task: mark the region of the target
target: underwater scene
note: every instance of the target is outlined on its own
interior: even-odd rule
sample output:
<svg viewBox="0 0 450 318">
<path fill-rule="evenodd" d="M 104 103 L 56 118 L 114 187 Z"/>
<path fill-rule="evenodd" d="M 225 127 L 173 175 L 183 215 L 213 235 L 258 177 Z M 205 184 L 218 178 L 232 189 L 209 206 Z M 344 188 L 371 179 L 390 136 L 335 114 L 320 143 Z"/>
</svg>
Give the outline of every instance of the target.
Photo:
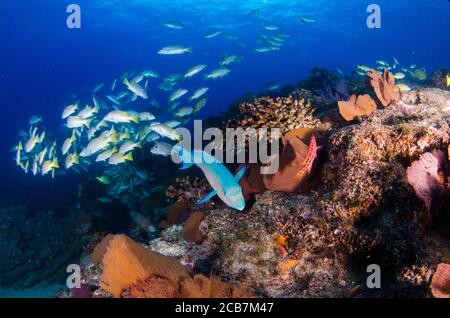
<svg viewBox="0 0 450 318">
<path fill-rule="evenodd" d="M 29 0 L 4 0 L 0 6 L 0 85 L 2 114 L 0 209 L 0 298 L 450 298 L 450 2 L 446 0 L 247 0 Z"/>
</svg>

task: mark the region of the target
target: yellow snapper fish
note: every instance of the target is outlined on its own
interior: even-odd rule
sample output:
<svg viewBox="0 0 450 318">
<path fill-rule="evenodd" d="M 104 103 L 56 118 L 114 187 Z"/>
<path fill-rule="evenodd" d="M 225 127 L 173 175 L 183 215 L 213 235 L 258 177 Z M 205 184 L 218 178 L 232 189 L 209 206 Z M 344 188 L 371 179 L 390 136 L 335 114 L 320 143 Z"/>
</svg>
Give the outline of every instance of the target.
<svg viewBox="0 0 450 318">
<path fill-rule="evenodd" d="M 38 173 L 38 162 L 35 160 L 33 160 L 33 164 L 32 171 L 33 176 L 36 176 Z"/>
<path fill-rule="evenodd" d="M 129 82 L 127 78 L 126 77 L 123 81 L 123 82 L 131 92 L 140 97 L 144 99 L 148 99 L 148 96 L 143 87 L 141 86 L 136 82 Z"/>
<path fill-rule="evenodd" d="M 66 119 L 70 116 L 74 114 L 79 108 L 77 104 L 72 104 L 74 105 L 70 105 L 65 108 L 62 114 L 62 119 Z"/>
<path fill-rule="evenodd" d="M 19 167 L 21 160 L 21 153 L 23 149 L 23 146 L 21 141 L 19 141 L 19 143 L 17 147 L 16 158 L 16 163 Z"/>
<path fill-rule="evenodd" d="M 79 164 L 79 157 L 77 153 L 73 153 L 68 155 L 67 156 L 65 160 L 65 167 L 66 169 L 70 169 L 73 166 Z"/>
<path fill-rule="evenodd" d="M 115 153 L 109 158 L 108 163 L 111 165 L 117 165 L 122 164 L 128 161 L 133 161 L 132 153 L 131 152 L 126 155 L 123 154 L 119 152 L 117 153 Z"/>
<path fill-rule="evenodd" d="M 358 69 L 364 72 L 367 72 L 371 70 L 371 68 L 365 65 L 357 65 L 357 69 Z"/>
<path fill-rule="evenodd" d="M 121 145 L 119 149 L 119 153 L 124 154 L 126 154 L 131 151 L 135 149 L 136 148 L 141 148 L 141 146 L 140 142 L 127 141 Z"/>
<path fill-rule="evenodd" d="M 44 175 L 48 174 L 48 173 L 53 171 L 54 170 L 59 168 L 59 166 L 58 162 L 56 158 L 52 159 L 54 160 L 49 160 L 45 161 L 42 165 L 42 169 L 41 174 Z"/>
<path fill-rule="evenodd" d="M 27 174 L 29 169 L 29 160 L 27 160 L 25 164 L 21 163 L 20 166 L 25 173 Z"/>
<path fill-rule="evenodd" d="M 48 153 L 48 149 L 46 146 L 42 151 L 37 154 L 35 158 L 39 164 L 40 165 L 42 165 L 46 155 Z"/>
<path fill-rule="evenodd" d="M 400 72 L 399 72 L 395 74 L 394 77 L 395 79 L 400 80 L 405 78 L 406 76 L 404 73 Z"/>
<path fill-rule="evenodd" d="M 108 160 L 113 154 L 118 152 L 118 151 L 117 147 L 112 147 L 114 148 L 109 149 L 105 151 L 104 151 L 97 156 L 96 161 L 97 162 L 102 162 Z"/>
<path fill-rule="evenodd" d="M 208 65 L 200 64 L 202 65 L 197 65 L 188 70 L 184 76 L 185 79 L 190 78 L 204 70 L 207 66 Z"/>
<path fill-rule="evenodd" d="M 37 135 L 37 128 L 35 128 L 32 133 L 30 137 L 25 146 L 25 152 L 28 153 L 32 151 L 35 147 L 36 145 L 42 141 L 40 137 L 40 136 Z"/>
<path fill-rule="evenodd" d="M 87 157 L 91 156 L 107 147 L 112 143 L 116 143 L 118 141 L 117 139 L 117 135 L 115 131 L 111 132 L 113 133 L 106 133 L 101 135 L 101 136 L 91 140 L 88 145 L 84 148 L 80 154 L 81 157 Z"/>
<path fill-rule="evenodd" d="M 65 156 L 68 152 L 72 146 L 73 144 L 76 140 L 76 132 L 74 129 L 72 132 L 72 136 L 66 139 L 65 142 L 64 141 L 61 151 L 62 149 L 62 154 Z"/>
<path fill-rule="evenodd" d="M 99 106 L 91 107 L 87 105 L 86 106 L 83 110 L 82 110 L 76 115 L 83 119 L 88 119 L 90 118 L 99 112 Z"/>
<path fill-rule="evenodd" d="M 115 110 L 107 114 L 103 120 L 103 121 L 115 123 L 131 123 L 129 122 L 139 123 L 139 115 L 132 115 L 125 111 Z"/>
<path fill-rule="evenodd" d="M 175 129 L 172 128 L 164 124 L 157 124 L 151 126 L 151 130 L 155 132 L 161 136 L 164 137 L 168 138 L 175 141 L 181 141 L 182 139 L 182 135 L 178 134 Z"/>
<path fill-rule="evenodd" d="M 402 93 L 405 92 L 411 91 L 411 89 L 408 85 L 401 83 L 396 85 Z"/>
<path fill-rule="evenodd" d="M 67 127 L 72 129 L 76 128 L 87 127 L 85 128 L 90 128 L 90 125 L 92 120 L 90 119 L 84 119 L 78 116 L 71 116 L 67 118 Z"/>
</svg>

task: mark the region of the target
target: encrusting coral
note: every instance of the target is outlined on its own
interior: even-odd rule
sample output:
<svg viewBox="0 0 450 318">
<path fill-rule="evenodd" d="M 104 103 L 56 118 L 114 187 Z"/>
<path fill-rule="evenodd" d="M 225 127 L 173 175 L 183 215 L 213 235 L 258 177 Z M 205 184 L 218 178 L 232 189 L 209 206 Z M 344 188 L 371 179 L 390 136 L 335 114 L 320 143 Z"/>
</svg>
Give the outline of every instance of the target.
<svg viewBox="0 0 450 318">
<path fill-rule="evenodd" d="M 369 84 L 373 89 L 377 97 L 381 104 L 385 107 L 389 106 L 393 102 L 400 101 L 400 90 L 395 85 L 395 79 L 393 74 L 386 69 L 385 68 L 382 75 L 375 70 L 370 70 L 367 74 Z"/>
<path fill-rule="evenodd" d="M 338 103 L 339 111 L 342 116 L 345 120 L 349 121 L 353 120 L 357 116 L 369 115 L 373 113 L 376 109 L 376 104 L 374 100 L 368 95 L 362 95 L 360 96 L 352 95 L 348 101 L 339 101 Z"/>
</svg>

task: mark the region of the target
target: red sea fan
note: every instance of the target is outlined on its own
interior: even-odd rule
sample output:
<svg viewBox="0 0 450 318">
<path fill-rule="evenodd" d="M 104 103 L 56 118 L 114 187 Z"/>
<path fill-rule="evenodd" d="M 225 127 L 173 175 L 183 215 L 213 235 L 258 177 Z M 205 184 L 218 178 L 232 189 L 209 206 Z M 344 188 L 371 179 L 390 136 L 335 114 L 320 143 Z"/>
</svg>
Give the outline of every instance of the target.
<svg viewBox="0 0 450 318">
<path fill-rule="evenodd" d="M 429 210 L 431 207 L 432 199 L 434 195 L 441 187 L 444 181 L 440 173 L 443 164 L 445 160 L 445 154 L 439 150 L 436 150 L 422 154 L 418 160 L 413 162 L 407 170 L 407 178 L 409 183 L 414 189 L 418 197 L 422 199 Z"/>
</svg>

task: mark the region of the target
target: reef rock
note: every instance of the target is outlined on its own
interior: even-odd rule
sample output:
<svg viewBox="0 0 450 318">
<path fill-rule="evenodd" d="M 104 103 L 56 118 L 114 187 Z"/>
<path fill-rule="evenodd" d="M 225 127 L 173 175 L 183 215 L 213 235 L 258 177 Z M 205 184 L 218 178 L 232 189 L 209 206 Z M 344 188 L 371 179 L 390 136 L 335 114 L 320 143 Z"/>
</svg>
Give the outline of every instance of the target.
<svg viewBox="0 0 450 318">
<path fill-rule="evenodd" d="M 439 264 L 431 282 L 430 288 L 433 296 L 437 298 L 450 298 L 450 264 Z"/>
</svg>

